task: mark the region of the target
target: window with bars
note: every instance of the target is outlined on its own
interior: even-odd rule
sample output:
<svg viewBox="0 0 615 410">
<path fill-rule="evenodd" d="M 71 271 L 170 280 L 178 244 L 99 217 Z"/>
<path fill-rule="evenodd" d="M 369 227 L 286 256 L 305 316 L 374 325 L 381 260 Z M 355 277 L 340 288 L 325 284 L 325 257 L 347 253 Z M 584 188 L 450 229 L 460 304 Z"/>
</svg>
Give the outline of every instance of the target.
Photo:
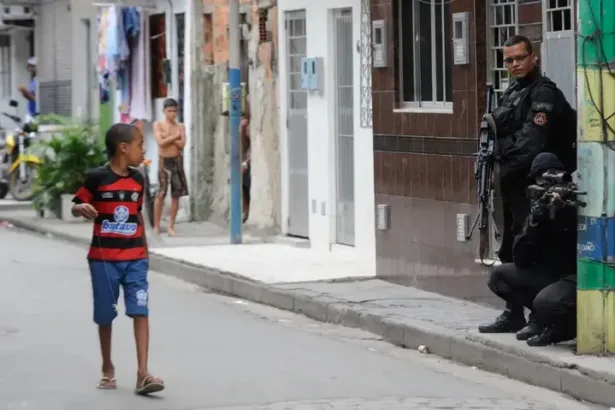
<svg viewBox="0 0 615 410">
<path fill-rule="evenodd" d="M 489 0 L 489 25 L 490 29 L 489 48 L 490 75 L 495 91 L 495 97 L 499 98 L 509 85 L 509 74 L 506 66 L 503 60 L 503 45 L 508 38 L 518 33 L 518 6 L 516 0 Z"/>
<path fill-rule="evenodd" d="M 546 32 L 559 32 L 572 30 L 573 26 L 573 7 L 572 0 L 547 0 L 544 4 L 547 23 Z"/>
<path fill-rule="evenodd" d="M 4 35 L 0 35 L 0 91 L 2 98 L 10 98 L 12 94 L 12 87 L 11 64 L 11 39 L 10 35 L 2 34 Z"/>
<path fill-rule="evenodd" d="M 405 105 L 429 108 L 448 108 L 452 106 L 452 42 L 450 4 L 450 0 L 398 0 L 398 17 L 400 80 L 400 99 Z"/>
</svg>

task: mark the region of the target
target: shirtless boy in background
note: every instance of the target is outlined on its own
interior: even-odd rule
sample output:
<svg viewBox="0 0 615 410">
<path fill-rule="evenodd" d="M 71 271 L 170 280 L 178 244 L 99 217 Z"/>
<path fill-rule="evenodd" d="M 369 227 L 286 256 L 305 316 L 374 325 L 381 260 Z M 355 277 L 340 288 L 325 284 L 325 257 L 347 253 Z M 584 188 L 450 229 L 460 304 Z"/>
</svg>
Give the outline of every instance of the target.
<svg viewBox="0 0 615 410">
<path fill-rule="evenodd" d="M 160 224 L 165 197 L 170 184 L 171 191 L 171 205 L 168 229 L 169 236 L 175 236 L 175 222 L 179 207 L 179 198 L 188 195 L 187 184 L 183 166 L 183 150 L 186 142 L 184 125 L 176 121 L 179 106 L 176 100 L 169 98 L 164 101 L 163 107 L 165 119 L 154 123 L 153 128 L 158 147 L 159 161 L 159 188 L 154 207 L 154 231 L 157 236 L 160 232 Z"/>
</svg>

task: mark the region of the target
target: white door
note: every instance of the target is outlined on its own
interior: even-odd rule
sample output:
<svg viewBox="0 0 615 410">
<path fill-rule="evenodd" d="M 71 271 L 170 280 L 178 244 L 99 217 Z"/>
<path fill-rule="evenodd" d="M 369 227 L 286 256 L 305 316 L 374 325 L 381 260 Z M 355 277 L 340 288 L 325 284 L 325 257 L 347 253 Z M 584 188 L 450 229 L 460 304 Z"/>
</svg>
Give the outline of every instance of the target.
<svg viewBox="0 0 615 410">
<path fill-rule="evenodd" d="M 334 63 L 335 75 L 335 130 L 336 152 L 336 173 L 337 177 L 336 186 L 337 197 L 336 206 L 336 235 L 338 244 L 355 245 L 355 213 L 354 182 L 354 103 L 353 60 L 354 50 L 352 36 L 353 30 L 352 25 L 352 9 L 334 10 L 334 23 L 333 27 L 334 33 L 335 59 Z"/>
<path fill-rule="evenodd" d="M 308 174 L 307 113 L 307 91 L 301 88 L 301 59 L 306 56 L 306 23 L 304 10 L 285 12 L 285 27 L 287 58 L 287 102 L 288 109 L 286 114 L 287 122 L 287 128 L 289 175 L 289 206 L 288 229 L 289 235 L 300 237 L 309 237 Z"/>
</svg>

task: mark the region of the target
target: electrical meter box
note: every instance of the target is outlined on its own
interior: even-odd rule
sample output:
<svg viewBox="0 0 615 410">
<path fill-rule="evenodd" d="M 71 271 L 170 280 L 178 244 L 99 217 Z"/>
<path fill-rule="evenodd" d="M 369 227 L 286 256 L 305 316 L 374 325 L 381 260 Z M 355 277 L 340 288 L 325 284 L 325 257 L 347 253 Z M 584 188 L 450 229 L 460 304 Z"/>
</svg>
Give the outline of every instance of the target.
<svg viewBox="0 0 615 410">
<path fill-rule="evenodd" d="M 469 12 L 462 12 L 460 13 L 453 13 L 453 43 L 454 65 L 464 65 L 469 64 L 469 31 L 468 27 L 469 21 Z"/>
<path fill-rule="evenodd" d="M 374 68 L 381 68 L 388 67 L 388 56 L 387 49 L 388 45 L 386 33 L 386 25 L 384 20 L 374 20 L 372 24 L 372 39 L 373 47 L 372 60 L 372 64 Z"/>
</svg>

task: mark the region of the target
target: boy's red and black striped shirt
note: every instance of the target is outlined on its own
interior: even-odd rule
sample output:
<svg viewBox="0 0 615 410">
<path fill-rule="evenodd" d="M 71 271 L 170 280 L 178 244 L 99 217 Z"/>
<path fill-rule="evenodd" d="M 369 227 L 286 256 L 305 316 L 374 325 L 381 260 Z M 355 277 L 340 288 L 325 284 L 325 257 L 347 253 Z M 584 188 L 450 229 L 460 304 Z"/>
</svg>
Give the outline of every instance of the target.
<svg viewBox="0 0 615 410">
<path fill-rule="evenodd" d="M 139 217 L 143 203 L 144 183 L 144 176 L 137 170 L 132 168 L 127 176 L 122 176 L 115 173 L 106 165 L 89 171 L 83 184 L 73 199 L 75 204 L 89 203 L 97 210 L 98 215 L 94 222 L 92 241 L 87 259 L 94 260 L 123 261 L 142 259 L 146 257 L 144 228 Z"/>
</svg>

